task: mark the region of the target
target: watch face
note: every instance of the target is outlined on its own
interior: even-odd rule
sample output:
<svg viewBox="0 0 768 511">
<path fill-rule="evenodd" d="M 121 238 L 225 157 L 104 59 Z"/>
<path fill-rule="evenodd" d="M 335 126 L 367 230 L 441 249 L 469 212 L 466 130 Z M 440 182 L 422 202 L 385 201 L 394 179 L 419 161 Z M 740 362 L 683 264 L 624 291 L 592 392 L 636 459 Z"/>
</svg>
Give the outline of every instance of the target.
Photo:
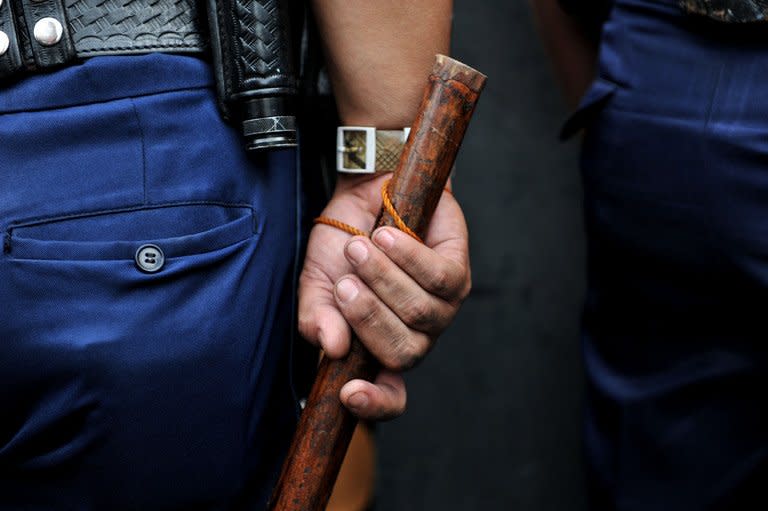
<svg viewBox="0 0 768 511">
<path fill-rule="evenodd" d="M 343 132 L 343 145 L 344 149 L 343 158 L 343 165 L 344 169 L 353 170 L 362 170 L 366 169 L 366 162 L 367 150 L 366 146 L 367 132 L 363 130 L 348 129 Z"/>
<path fill-rule="evenodd" d="M 688 13 L 705 16 L 722 22 L 735 23 L 765 22 L 768 17 L 768 0 L 680 0 L 681 7 Z"/>
</svg>

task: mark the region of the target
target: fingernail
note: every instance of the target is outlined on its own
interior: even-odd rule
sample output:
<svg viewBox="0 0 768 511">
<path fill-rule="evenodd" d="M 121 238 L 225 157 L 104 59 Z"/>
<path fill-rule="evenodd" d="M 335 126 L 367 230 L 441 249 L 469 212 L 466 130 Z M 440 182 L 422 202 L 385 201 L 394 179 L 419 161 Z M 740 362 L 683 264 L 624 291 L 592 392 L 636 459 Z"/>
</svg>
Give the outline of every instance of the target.
<svg viewBox="0 0 768 511">
<path fill-rule="evenodd" d="M 360 264 L 364 262 L 368 257 L 368 250 L 363 241 L 356 240 L 351 242 L 347 245 L 346 250 L 347 254 L 354 264 Z"/>
<path fill-rule="evenodd" d="M 350 279 L 344 279 L 337 283 L 336 287 L 336 291 L 337 295 L 342 302 L 349 302 L 353 300 L 358 294 L 358 289 L 355 283 Z"/>
<path fill-rule="evenodd" d="M 363 409 L 367 406 L 369 401 L 368 396 L 362 392 L 358 392 L 353 394 L 349 397 L 348 402 L 349 407 L 359 410 Z"/>
<path fill-rule="evenodd" d="M 379 246 L 384 249 L 390 249 L 394 244 L 395 240 L 393 236 L 385 229 L 380 229 L 375 233 L 374 238 L 374 242 Z"/>
</svg>

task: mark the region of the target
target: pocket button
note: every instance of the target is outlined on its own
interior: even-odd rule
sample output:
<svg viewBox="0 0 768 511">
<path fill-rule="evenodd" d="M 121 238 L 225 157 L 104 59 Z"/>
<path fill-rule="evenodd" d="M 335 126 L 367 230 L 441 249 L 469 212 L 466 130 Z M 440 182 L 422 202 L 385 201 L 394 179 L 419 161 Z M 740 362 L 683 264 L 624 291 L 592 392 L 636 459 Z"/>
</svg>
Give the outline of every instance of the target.
<svg viewBox="0 0 768 511">
<path fill-rule="evenodd" d="M 149 244 L 145 244 L 138 248 L 135 255 L 135 261 L 138 268 L 142 271 L 148 273 L 154 273 L 159 271 L 163 268 L 165 260 L 164 253 L 157 245 Z"/>
</svg>

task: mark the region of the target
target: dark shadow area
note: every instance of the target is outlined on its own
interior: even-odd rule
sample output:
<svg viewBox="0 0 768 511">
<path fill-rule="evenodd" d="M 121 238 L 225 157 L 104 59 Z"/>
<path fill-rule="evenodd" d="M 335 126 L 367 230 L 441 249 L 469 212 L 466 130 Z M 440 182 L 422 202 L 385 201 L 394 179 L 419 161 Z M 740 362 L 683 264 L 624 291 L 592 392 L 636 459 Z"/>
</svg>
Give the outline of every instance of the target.
<svg viewBox="0 0 768 511">
<path fill-rule="evenodd" d="M 466 210 L 471 232 L 474 290 L 451 330 L 442 338 L 431 357 L 409 376 L 409 410 L 405 417 L 379 427 L 380 465 L 378 511 L 463 510 L 579 511 L 585 508 L 580 443 L 582 381 L 578 327 L 584 284 L 584 245 L 576 144 L 560 145 L 555 137 L 566 112 L 533 26 L 526 0 L 456 1 L 453 55 L 487 74 L 490 79 L 456 166 L 455 192 Z"/>
</svg>

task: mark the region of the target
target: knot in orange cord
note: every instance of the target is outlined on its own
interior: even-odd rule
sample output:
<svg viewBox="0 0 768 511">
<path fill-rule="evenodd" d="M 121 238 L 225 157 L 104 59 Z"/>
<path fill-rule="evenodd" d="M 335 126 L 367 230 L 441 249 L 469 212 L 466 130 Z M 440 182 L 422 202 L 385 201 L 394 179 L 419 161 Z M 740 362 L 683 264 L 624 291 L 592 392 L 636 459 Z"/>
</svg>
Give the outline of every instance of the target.
<svg viewBox="0 0 768 511">
<path fill-rule="evenodd" d="M 418 241 L 423 243 L 419 236 L 411 229 L 404 222 L 394 207 L 389 196 L 389 184 L 391 180 L 387 180 L 383 185 L 381 189 L 381 193 L 384 209 L 390 215 L 398 229 L 406 233 Z M 314 219 L 314 224 L 322 224 L 331 226 L 353 235 L 368 236 L 365 232 L 353 226 L 332 218 L 324 216 L 321 216 Z"/>
</svg>

